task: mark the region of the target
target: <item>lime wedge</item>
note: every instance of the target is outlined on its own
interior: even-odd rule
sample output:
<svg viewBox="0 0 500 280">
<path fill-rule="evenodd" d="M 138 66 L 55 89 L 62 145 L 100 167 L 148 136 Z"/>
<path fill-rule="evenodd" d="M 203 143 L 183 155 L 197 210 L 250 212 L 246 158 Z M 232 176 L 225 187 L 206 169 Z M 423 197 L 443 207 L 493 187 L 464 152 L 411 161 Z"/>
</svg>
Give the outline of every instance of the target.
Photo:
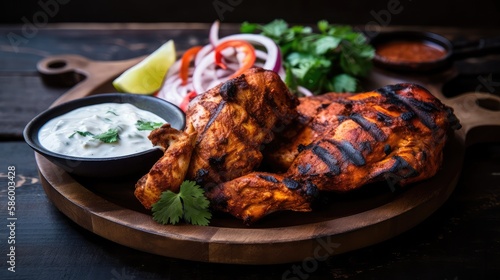
<svg viewBox="0 0 500 280">
<path fill-rule="evenodd" d="M 169 40 L 139 63 L 131 67 L 114 80 L 112 84 L 118 91 L 122 92 L 140 94 L 152 94 L 161 87 L 165 76 L 168 70 L 176 60 L 176 53 L 173 40 Z"/>
</svg>

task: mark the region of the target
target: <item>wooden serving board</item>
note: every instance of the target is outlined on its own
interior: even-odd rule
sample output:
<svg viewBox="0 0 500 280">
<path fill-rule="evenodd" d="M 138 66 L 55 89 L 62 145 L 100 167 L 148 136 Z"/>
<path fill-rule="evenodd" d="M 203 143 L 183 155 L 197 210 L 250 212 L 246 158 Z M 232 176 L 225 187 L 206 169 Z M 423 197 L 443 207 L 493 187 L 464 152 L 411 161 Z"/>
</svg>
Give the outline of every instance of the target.
<svg viewBox="0 0 500 280">
<path fill-rule="evenodd" d="M 440 93 L 443 81 L 453 75 L 453 71 L 429 79 L 401 77 L 375 70 L 366 85 L 374 88 L 403 81 L 419 82 L 455 110 L 464 127 L 452 136 L 445 147 L 443 164 L 437 175 L 430 179 L 401 188 L 392 186 L 387 182 L 367 185 L 359 190 L 346 194 L 327 196 L 328 202 L 322 209 L 309 213 L 279 212 L 268 216 L 252 227 L 245 227 L 241 221 L 224 214 L 215 213 L 210 226 L 176 225 L 161 225 L 153 221 L 150 213 L 146 212 L 133 195 L 134 185 L 137 178 L 115 178 L 111 179 L 81 178 L 70 175 L 38 154 L 36 158 L 43 186 L 48 197 L 58 209 L 82 227 L 107 239 L 129 247 L 159 255 L 189 260 L 218 263 L 251 264 L 272 264 L 303 261 L 308 258 L 322 259 L 327 255 L 339 254 L 374 244 L 391 238 L 419 224 L 443 204 L 453 191 L 460 174 L 466 145 L 480 141 L 500 141 L 500 112 L 479 106 L 483 98 L 489 104 L 500 104 L 500 98 L 482 93 L 468 93 L 453 99 L 447 99 Z M 54 103 L 56 104 L 93 94 L 113 91 L 111 84 L 112 79 L 142 58 L 116 62 L 98 62 L 75 56 L 48 57 L 40 63 L 38 68 L 44 79 L 55 81 L 59 78 L 86 76 L 86 78 Z M 491 132 L 485 134 L 486 128 Z M 69 73 L 80 73 L 73 76 Z"/>
</svg>

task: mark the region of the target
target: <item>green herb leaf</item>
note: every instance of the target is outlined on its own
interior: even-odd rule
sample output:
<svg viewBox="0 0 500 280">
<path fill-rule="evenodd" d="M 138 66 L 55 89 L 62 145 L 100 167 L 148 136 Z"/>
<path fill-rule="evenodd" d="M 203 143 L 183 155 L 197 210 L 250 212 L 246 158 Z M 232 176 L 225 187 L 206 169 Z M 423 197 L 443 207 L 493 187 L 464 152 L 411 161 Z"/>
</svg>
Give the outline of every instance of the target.
<svg viewBox="0 0 500 280">
<path fill-rule="evenodd" d="M 201 187 L 197 186 L 194 181 L 186 181 L 181 185 L 180 192 L 183 201 L 184 211 L 184 219 L 188 222 L 195 225 L 208 225 L 209 221 L 211 217 L 211 213 L 208 211 L 209 203 L 208 199 L 204 195 L 204 191 Z"/>
<path fill-rule="evenodd" d="M 153 214 L 153 219 L 159 223 L 164 224 L 174 224 L 178 223 L 180 219 L 183 215 L 183 210 L 182 203 L 180 195 L 175 193 L 171 191 L 166 191 L 161 194 L 160 199 L 157 203 L 153 204 L 152 208 Z"/>
<path fill-rule="evenodd" d="M 85 137 L 88 136 L 93 136 L 94 134 L 88 131 L 83 132 L 81 131 L 76 131 L 76 133 L 80 134 L 80 135 Z"/>
<path fill-rule="evenodd" d="M 153 219 L 159 223 L 164 224 L 177 224 L 182 219 L 186 222 L 196 225 L 207 226 L 211 218 L 211 214 L 209 210 L 209 201 L 204 195 L 204 190 L 193 181 L 184 181 L 180 187 L 179 193 L 175 193 L 169 190 L 162 193 L 159 201 L 152 205 Z"/>
<path fill-rule="evenodd" d="M 324 20 L 320 20 L 317 25 L 320 32 L 325 33 L 327 33 L 329 28 L 329 24 L 328 21 Z"/>
<path fill-rule="evenodd" d="M 257 24 L 250 23 L 246 21 L 244 22 L 243 22 L 240 28 L 240 31 L 243 33 L 251 33 L 255 32 L 258 28 L 259 25 Z"/>
<path fill-rule="evenodd" d="M 277 20 L 276 20 L 270 24 L 262 26 L 262 30 L 266 35 L 271 37 L 274 38 L 279 38 L 283 36 L 288 30 L 288 24 L 283 20 L 279 19 Z"/>
<path fill-rule="evenodd" d="M 314 54 L 319 55 L 323 55 L 330 51 L 332 51 L 336 49 L 339 45 L 341 41 L 341 39 L 337 37 L 329 36 L 325 36 L 315 41 L 314 46 Z"/>
<path fill-rule="evenodd" d="M 138 120 L 135 125 L 137 129 L 141 131 L 146 130 L 153 130 L 162 126 L 164 124 L 159 122 L 154 122 Z"/>
<path fill-rule="evenodd" d="M 334 92 L 340 92 L 338 93 L 345 92 L 352 92 L 356 90 L 357 82 L 357 80 L 353 77 L 347 74 L 339 74 L 333 78 L 333 84 L 330 90 Z"/>
<path fill-rule="evenodd" d="M 69 136 L 69 138 L 73 138 L 75 134 L 78 134 L 85 137 L 90 136 L 91 136 L 95 135 L 90 132 L 86 131 L 81 132 L 83 131 L 75 131 L 74 133 Z"/>
<path fill-rule="evenodd" d="M 298 84 L 297 78 L 296 78 L 291 69 L 293 68 L 291 67 L 285 67 L 285 82 L 292 91 L 297 92 Z"/>
<path fill-rule="evenodd" d="M 109 130 L 105 132 L 97 135 L 94 135 L 93 138 L 101 141 L 105 143 L 113 143 L 118 141 L 119 140 L 118 129 L 107 129 Z"/>
</svg>

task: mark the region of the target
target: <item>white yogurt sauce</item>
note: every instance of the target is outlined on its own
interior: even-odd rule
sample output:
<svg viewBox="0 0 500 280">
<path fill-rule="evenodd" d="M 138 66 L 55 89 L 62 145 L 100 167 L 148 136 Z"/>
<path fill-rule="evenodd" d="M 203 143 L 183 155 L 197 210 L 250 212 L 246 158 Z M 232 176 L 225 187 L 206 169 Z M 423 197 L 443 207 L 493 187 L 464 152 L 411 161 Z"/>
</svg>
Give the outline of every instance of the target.
<svg viewBox="0 0 500 280">
<path fill-rule="evenodd" d="M 148 111 L 142 110 L 130 104 L 124 103 L 103 103 L 79 108 L 57 117 L 44 124 L 40 130 L 38 137 L 41 144 L 47 149 L 54 152 L 66 155 L 78 157 L 97 158 L 103 158 L 127 155 L 147 150 L 153 148 L 151 141 L 147 138 L 152 130 L 140 130 L 136 127 L 137 121 L 160 123 L 166 123 L 166 121 L 158 116 Z M 118 136 L 117 140 L 111 143 L 107 143 L 103 141 L 113 140 L 103 134 L 111 131 L 117 132 Z M 112 136 L 117 134 L 110 133 Z"/>
</svg>

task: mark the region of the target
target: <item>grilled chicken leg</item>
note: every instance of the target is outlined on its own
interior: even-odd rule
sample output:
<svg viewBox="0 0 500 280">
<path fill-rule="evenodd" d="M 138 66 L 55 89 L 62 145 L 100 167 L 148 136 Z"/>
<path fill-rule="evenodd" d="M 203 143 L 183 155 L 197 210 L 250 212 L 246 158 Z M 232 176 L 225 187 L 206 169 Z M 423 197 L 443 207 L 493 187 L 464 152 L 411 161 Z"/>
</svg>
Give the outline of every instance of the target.
<svg viewBox="0 0 500 280">
<path fill-rule="evenodd" d="M 173 128 L 168 124 L 164 124 L 163 126 L 152 131 L 149 138 L 155 146 L 160 146 L 166 149 L 164 154 L 154 165 L 151 169 L 148 174 L 144 175 L 136 184 L 134 194 L 141 203 L 146 209 L 150 209 L 153 204 L 157 202 L 160 196 L 163 191 L 170 190 L 174 192 L 178 192 L 180 186 L 184 179 L 188 169 L 197 134 L 194 130 L 192 126 L 188 126 L 185 132 Z"/>
</svg>

